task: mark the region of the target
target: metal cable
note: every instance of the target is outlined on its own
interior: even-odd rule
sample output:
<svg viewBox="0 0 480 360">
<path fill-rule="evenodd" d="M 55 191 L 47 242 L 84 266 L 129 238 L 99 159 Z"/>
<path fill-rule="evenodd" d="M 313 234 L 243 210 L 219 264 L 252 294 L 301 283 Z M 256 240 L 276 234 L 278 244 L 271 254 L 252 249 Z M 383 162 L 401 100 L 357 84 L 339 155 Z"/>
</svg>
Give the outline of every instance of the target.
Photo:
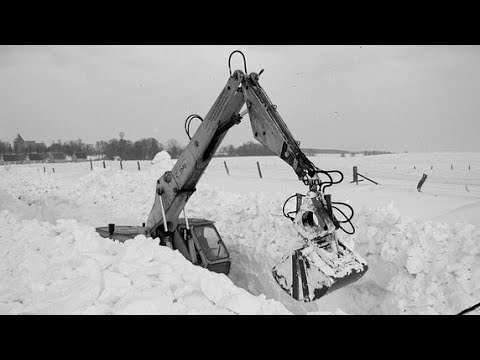
<svg viewBox="0 0 480 360">
<path fill-rule="evenodd" d="M 196 118 L 203 122 L 203 118 L 200 116 L 196 114 L 191 114 L 193 115 L 190 115 L 186 118 L 184 126 L 185 127 L 185 131 L 190 140 L 191 140 L 192 137 L 190 135 L 190 125 L 192 120 Z"/>
<path fill-rule="evenodd" d="M 240 53 L 242 55 L 244 63 L 244 66 L 245 74 L 248 75 L 247 69 L 245 56 L 244 55 L 240 50 L 234 50 L 230 55 L 228 60 L 228 64 L 229 68 L 230 76 L 232 76 L 231 65 L 231 61 L 232 55 L 236 53 Z"/>
</svg>

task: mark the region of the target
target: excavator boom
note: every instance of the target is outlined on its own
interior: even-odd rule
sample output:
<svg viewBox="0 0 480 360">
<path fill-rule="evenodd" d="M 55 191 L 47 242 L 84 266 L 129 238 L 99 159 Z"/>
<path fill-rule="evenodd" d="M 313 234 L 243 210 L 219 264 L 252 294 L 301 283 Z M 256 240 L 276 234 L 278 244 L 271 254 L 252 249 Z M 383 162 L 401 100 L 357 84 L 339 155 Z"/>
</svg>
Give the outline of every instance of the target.
<svg viewBox="0 0 480 360">
<path fill-rule="evenodd" d="M 165 173 L 157 182 L 157 189 L 153 206 L 146 224 L 153 235 L 164 222 L 161 208 L 163 204 L 168 230 L 174 229 L 178 218 L 188 199 L 194 191 L 197 184 L 229 129 L 241 120 L 240 111 L 246 102 L 254 136 L 257 140 L 292 167 L 300 180 L 306 177 L 314 177 L 317 169 L 302 151 L 277 111 L 258 82 L 258 76 L 255 72 L 248 76 L 238 69 L 231 75 L 219 96 L 197 130 L 171 171 Z M 161 205 L 158 195 L 163 196 Z"/>
<path fill-rule="evenodd" d="M 241 87 L 241 82 L 245 76 L 240 70 L 231 76 L 212 107 L 203 120 L 187 146 L 178 159 L 172 170 L 165 173 L 157 182 L 157 187 L 153 206 L 147 221 L 147 225 L 150 229 L 150 233 L 154 236 L 159 228 L 166 221 L 169 230 L 174 231 L 180 214 L 192 193 L 196 190 L 197 184 L 229 129 L 239 121 L 239 112 L 245 103 L 245 99 Z M 161 195 L 166 219 L 163 219 L 159 197 Z"/>
<path fill-rule="evenodd" d="M 278 112 L 275 105 L 272 103 L 258 81 L 259 76 L 253 72 L 246 80 L 243 85 L 247 107 L 252 128 L 255 139 L 261 143 L 293 168 L 299 179 L 303 179 L 307 173 L 311 177 L 315 176 L 316 167 L 306 156 L 301 150 L 299 146 Z"/>
</svg>

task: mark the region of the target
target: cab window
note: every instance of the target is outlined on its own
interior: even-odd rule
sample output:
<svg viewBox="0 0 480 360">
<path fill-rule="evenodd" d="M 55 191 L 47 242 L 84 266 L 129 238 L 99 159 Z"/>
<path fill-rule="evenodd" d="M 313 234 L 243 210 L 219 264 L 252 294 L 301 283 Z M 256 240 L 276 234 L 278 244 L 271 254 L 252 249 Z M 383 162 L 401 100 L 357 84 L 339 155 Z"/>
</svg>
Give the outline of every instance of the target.
<svg viewBox="0 0 480 360">
<path fill-rule="evenodd" d="M 208 259 L 213 261 L 219 259 L 228 258 L 229 254 L 218 233 L 213 226 L 203 226 L 199 227 L 195 227 L 194 230 L 196 236 L 200 244 Z"/>
</svg>

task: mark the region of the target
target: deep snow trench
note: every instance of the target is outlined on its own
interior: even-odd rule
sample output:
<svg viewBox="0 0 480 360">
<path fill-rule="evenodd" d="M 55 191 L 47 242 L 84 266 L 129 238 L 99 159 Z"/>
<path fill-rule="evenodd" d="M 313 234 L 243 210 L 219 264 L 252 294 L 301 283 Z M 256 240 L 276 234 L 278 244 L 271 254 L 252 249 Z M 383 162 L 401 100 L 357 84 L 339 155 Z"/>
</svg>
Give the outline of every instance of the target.
<svg viewBox="0 0 480 360">
<path fill-rule="evenodd" d="M 342 240 L 362 255 L 369 263 L 369 271 L 361 280 L 313 303 L 298 303 L 281 290 L 271 275 L 271 268 L 302 242 L 289 222 L 281 213 L 282 195 L 232 193 L 201 182 L 187 206 L 189 216 L 206 218 L 214 221 L 233 258 L 230 280 L 192 265 L 178 253 L 156 245 L 155 240 L 138 237 L 124 245 L 99 237 L 93 228 L 111 222 L 128 225 L 138 225 L 145 221 L 151 209 L 156 179 L 173 165 L 173 160 L 163 159 L 148 171 L 130 172 L 100 169 L 69 181 L 29 166 L 2 167 L 0 179 L 0 230 L 1 252 L 0 313 L 192 313 L 274 313 L 316 314 L 331 313 L 366 314 L 454 314 L 480 301 L 480 233 L 477 227 L 467 224 L 449 225 L 441 222 L 419 221 L 400 215 L 393 205 L 376 208 L 365 208 L 357 212 L 354 220 L 357 231 L 354 236 L 340 235 Z"/>
</svg>

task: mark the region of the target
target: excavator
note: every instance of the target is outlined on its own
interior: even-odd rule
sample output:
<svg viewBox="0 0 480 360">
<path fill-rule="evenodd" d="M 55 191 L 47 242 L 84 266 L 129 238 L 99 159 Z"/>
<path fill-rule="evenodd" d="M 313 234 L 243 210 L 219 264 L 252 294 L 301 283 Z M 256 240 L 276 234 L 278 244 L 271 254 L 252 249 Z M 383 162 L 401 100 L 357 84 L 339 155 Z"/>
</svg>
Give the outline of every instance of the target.
<svg viewBox="0 0 480 360">
<path fill-rule="evenodd" d="M 278 113 L 277 106 L 273 104 L 258 81 L 264 70 L 248 74 L 245 56 L 240 50 L 234 50 L 228 59 L 230 77 L 211 108 L 204 118 L 196 114 L 190 115 L 185 122 L 185 130 L 190 141 L 170 171 L 166 171 L 157 181 L 153 206 L 146 222 L 139 226 L 117 226 L 113 224 L 95 229 L 101 236 L 122 242 L 141 234 L 159 240 L 159 244 L 178 251 L 188 260 L 211 271 L 229 275 L 232 259 L 226 246 L 212 221 L 198 218 L 187 218 L 185 206 L 217 150 L 230 129 L 241 121 L 248 112 L 254 138 L 289 165 L 298 177 L 308 188 L 306 194 L 297 193 L 288 198 L 283 205 L 283 214 L 291 221 L 304 243 L 302 247 L 285 256 L 272 270 L 272 277 L 286 293 L 298 301 L 310 302 L 356 281 L 364 275 L 368 268 L 366 261 L 359 255 L 340 241 L 337 231 L 342 230 L 351 235 L 355 230 L 352 224 L 353 208 L 345 203 L 333 202 L 330 194 L 325 193 L 326 188 L 343 181 L 343 174 L 337 170 L 321 170 L 308 159 Z M 231 70 L 231 59 L 236 52 L 243 57 L 244 70 Z M 190 126 L 193 119 L 200 119 L 200 124 L 193 136 L 190 136 Z M 295 198 L 296 209 L 286 213 L 286 204 Z M 349 217 L 340 209 L 342 205 L 348 207 L 350 211 Z M 343 225 L 349 222 L 352 232 L 347 231 Z M 335 181 L 331 176 L 335 173 L 341 177 Z M 343 220 L 336 219 L 339 213 L 343 216 Z M 240 113 L 245 104 L 246 109 Z"/>
</svg>

